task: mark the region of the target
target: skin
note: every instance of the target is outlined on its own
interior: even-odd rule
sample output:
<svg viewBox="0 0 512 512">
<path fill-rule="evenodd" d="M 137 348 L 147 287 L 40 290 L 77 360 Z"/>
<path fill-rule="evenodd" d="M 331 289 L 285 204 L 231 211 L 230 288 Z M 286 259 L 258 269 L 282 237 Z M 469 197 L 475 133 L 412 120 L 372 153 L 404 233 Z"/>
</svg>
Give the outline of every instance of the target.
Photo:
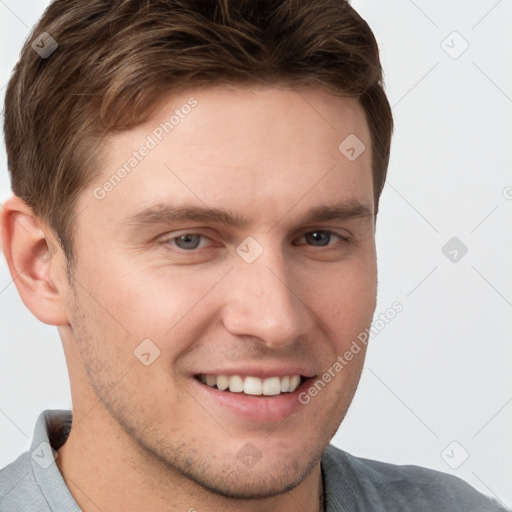
<svg viewBox="0 0 512 512">
<path fill-rule="evenodd" d="M 84 511 L 188 510 L 231 511 L 264 511 L 319 510 L 320 456 L 342 422 L 355 392 L 362 369 L 365 348 L 316 396 L 280 421 L 248 421 L 199 392 L 191 373 L 229 367 L 304 366 L 320 377 L 350 345 L 360 332 L 370 326 L 375 308 L 377 280 L 374 215 L 311 224 L 302 221 L 309 208 L 337 202 L 360 202 L 374 212 L 370 137 L 364 111 L 356 99 L 338 98 L 316 87 L 298 92 L 281 87 L 245 87 L 196 89 L 165 98 L 150 121 L 105 140 L 103 174 L 81 193 L 78 201 L 75 248 L 77 263 L 70 283 L 66 276 L 66 261 L 52 230 L 41 221 L 19 197 L 7 200 L 2 211 L 2 246 L 11 272 L 15 282 L 24 303 L 40 321 L 59 327 L 69 372 L 74 420 L 69 438 L 58 453 L 57 464 L 76 501 Z M 157 200 L 167 203 L 227 208 L 250 219 L 249 225 L 240 228 L 207 222 L 187 221 L 135 229 L 123 225 L 124 218 Z M 199 104 L 102 200 L 93 197 L 95 187 L 101 186 L 162 121 L 193 96 Z M 367 149 L 352 163 L 337 148 L 351 132 L 364 142 Z M 148 337 L 160 349 L 160 356 L 147 367 L 134 356 L 134 350 Z M 254 238 L 264 251 L 253 263 L 246 263 L 235 250 L 248 235 Z M 198 249 L 183 249 L 170 239 L 188 232 L 204 235 Z M 261 452 L 261 458 L 250 468 L 236 454 L 250 442 Z M 328 230 L 327 246 L 303 235 L 317 230 Z M 346 243 L 335 235 L 351 237 Z"/>
</svg>

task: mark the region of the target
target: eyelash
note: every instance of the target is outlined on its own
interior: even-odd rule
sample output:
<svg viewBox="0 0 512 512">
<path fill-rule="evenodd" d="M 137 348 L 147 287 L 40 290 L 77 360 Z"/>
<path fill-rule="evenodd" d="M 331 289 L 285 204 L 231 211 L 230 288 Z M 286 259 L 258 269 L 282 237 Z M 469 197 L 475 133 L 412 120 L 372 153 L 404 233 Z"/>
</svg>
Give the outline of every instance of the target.
<svg viewBox="0 0 512 512">
<path fill-rule="evenodd" d="M 181 237 L 188 235 L 198 236 L 204 239 L 212 240 L 209 237 L 200 233 L 190 232 L 185 232 L 178 235 L 168 238 L 162 240 L 161 243 L 165 246 L 167 246 L 167 249 L 171 251 L 185 254 L 186 253 L 192 253 L 197 252 L 203 248 L 198 247 L 188 250 L 177 247 L 172 243 Z M 323 233 L 327 234 L 332 235 L 339 238 L 341 242 L 341 246 L 350 243 L 350 237 L 343 236 L 336 232 L 324 229 L 318 229 L 306 232 L 299 238 L 302 238 L 308 234 L 319 233 Z M 310 247 L 327 248 L 332 248 L 334 244 L 329 244 L 325 246 L 316 246 L 310 245 Z"/>
</svg>

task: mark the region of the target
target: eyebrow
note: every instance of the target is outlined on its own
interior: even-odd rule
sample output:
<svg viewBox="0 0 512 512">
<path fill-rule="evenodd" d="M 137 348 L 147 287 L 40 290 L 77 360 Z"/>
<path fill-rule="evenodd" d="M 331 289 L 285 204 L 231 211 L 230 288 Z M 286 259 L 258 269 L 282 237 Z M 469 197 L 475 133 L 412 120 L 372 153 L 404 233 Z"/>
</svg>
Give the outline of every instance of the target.
<svg viewBox="0 0 512 512">
<path fill-rule="evenodd" d="M 157 203 L 127 217 L 121 221 L 121 225 L 136 229 L 157 225 L 188 221 L 222 224 L 234 227 L 241 228 L 248 226 L 251 220 L 227 209 L 184 205 L 178 206 L 162 203 Z M 316 206 L 307 211 L 301 221 L 307 223 L 324 222 L 334 220 L 346 220 L 373 216 L 373 212 L 369 206 L 358 201 L 351 201 L 326 205 Z"/>
</svg>

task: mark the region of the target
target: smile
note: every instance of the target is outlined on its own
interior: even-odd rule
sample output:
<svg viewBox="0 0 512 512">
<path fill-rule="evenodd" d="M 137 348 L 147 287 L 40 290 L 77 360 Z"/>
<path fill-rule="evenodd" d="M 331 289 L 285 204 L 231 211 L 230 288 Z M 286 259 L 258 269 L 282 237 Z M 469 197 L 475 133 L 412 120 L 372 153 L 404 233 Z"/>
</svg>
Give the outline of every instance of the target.
<svg viewBox="0 0 512 512">
<path fill-rule="evenodd" d="M 304 379 L 298 374 L 279 377 L 275 376 L 263 379 L 255 376 L 246 376 L 234 375 L 230 376 L 224 375 L 200 374 L 196 378 L 202 383 L 210 387 L 223 391 L 234 393 L 242 393 L 246 395 L 259 396 L 276 396 L 285 393 L 291 393 L 296 390 Z"/>
</svg>

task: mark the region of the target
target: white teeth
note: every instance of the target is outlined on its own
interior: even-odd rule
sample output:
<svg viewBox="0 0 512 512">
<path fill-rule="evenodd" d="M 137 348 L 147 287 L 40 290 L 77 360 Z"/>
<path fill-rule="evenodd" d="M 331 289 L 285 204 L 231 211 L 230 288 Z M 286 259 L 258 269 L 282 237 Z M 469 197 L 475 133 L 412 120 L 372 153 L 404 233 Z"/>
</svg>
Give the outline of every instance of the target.
<svg viewBox="0 0 512 512">
<path fill-rule="evenodd" d="M 272 377 L 264 379 L 252 376 L 246 376 L 244 379 L 238 375 L 229 376 L 223 375 L 200 374 L 199 379 L 202 383 L 212 387 L 216 387 L 223 392 L 229 388 L 230 392 L 238 393 L 243 392 L 244 394 L 258 396 L 274 396 L 283 393 L 290 393 L 296 390 L 300 383 L 301 379 L 300 375 L 293 375 L 281 377 Z"/>
<path fill-rule="evenodd" d="M 240 376 L 236 375 L 234 376 L 229 377 L 229 390 L 232 392 L 241 392 L 244 390 L 244 386 L 243 381 Z"/>
<path fill-rule="evenodd" d="M 216 377 L 216 384 L 218 389 L 224 391 L 222 390 L 226 390 L 229 386 L 229 382 L 228 377 L 224 376 L 225 375 L 221 375 Z M 208 382 L 207 383 L 209 386 Z"/>
<path fill-rule="evenodd" d="M 216 385 L 217 381 L 216 377 L 212 375 L 206 375 L 205 379 L 205 383 L 209 386 L 212 387 Z"/>
<path fill-rule="evenodd" d="M 256 395 L 262 395 L 262 381 L 260 378 L 247 376 L 244 381 L 244 388 L 243 390 L 245 394 Z"/>
<path fill-rule="evenodd" d="M 273 378 L 268 378 L 263 381 L 263 395 L 269 396 L 276 395 L 280 394 L 281 390 L 281 382 L 279 377 L 271 377 Z"/>
<path fill-rule="evenodd" d="M 292 392 L 296 390 L 300 383 L 300 376 L 298 375 L 293 375 L 290 379 L 289 388 L 289 392 Z"/>
</svg>

